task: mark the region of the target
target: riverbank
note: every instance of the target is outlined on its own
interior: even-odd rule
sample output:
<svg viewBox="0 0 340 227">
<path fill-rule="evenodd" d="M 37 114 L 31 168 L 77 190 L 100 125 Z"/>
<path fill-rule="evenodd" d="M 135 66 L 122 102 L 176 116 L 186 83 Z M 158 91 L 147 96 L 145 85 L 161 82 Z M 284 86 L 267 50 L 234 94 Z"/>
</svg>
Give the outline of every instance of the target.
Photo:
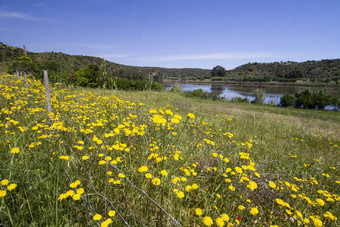
<svg viewBox="0 0 340 227">
<path fill-rule="evenodd" d="M 194 84 L 218 84 L 246 86 L 255 86 L 259 87 L 274 86 L 291 86 L 312 87 L 339 87 L 339 85 L 328 83 L 315 83 L 297 82 L 293 83 L 287 82 L 249 82 L 229 81 L 219 81 L 205 80 L 201 81 L 195 80 L 175 80 L 165 79 L 164 78 L 163 83 L 173 83 Z"/>
</svg>

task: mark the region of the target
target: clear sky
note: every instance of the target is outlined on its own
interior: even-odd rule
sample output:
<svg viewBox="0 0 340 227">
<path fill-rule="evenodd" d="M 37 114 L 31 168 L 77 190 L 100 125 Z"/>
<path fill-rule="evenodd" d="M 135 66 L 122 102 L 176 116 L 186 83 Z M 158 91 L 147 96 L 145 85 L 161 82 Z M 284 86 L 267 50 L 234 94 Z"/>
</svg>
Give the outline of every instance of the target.
<svg viewBox="0 0 340 227">
<path fill-rule="evenodd" d="M 223 65 L 227 70 L 249 62 L 300 61 L 340 58 L 340 0 L 75 0 L 0 0 L 0 42 L 19 47 L 26 45 L 28 51 L 37 52 L 51 51 L 72 54 L 102 57 L 110 61 L 128 65 L 145 66 L 156 66 L 174 68 L 181 68 L 185 67 L 210 69 L 217 65 Z"/>
</svg>

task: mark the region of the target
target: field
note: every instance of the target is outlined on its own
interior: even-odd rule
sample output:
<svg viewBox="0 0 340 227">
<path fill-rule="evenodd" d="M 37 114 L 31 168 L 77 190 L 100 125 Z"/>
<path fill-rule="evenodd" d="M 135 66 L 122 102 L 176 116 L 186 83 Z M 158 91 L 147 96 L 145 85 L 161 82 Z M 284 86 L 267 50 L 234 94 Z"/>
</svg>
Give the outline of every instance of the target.
<svg viewBox="0 0 340 227">
<path fill-rule="evenodd" d="M 85 89 L 55 84 L 51 86 L 52 113 L 47 113 L 44 84 L 29 77 L 27 91 L 23 80 L 10 75 L 3 75 L 0 79 L 0 133 L 1 137 L 0 160 L 0 225 L 7 226 L 83 226 L 90 225 L 111 226 L 259 226 L 339 226 L 340 208 L 340 112 L 280 108 L 268 105 L 238 104 L 223 101 L 211 101 L 186 98 L 181 95 L 168 92 L 130 92 L 95 89 Z"/>
</svg>

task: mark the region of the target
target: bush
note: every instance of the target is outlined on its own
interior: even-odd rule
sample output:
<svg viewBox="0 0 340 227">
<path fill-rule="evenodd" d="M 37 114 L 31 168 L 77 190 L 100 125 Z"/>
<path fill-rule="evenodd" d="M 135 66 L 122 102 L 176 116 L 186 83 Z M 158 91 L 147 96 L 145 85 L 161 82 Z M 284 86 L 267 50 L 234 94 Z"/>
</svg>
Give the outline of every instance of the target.
<svg viewBox="0 0 340 227">
<path fill-rule="evenodd" d="M 156 91 L 160 91 L 164 90 L 164 86 L 161 84 L 157 82 L 153 82 L 151 88 L 151 89 Z"/>
<path fill-rule="evenodd" d="M 193 96 L 198 97 L 202 96 L 204 92 L 203 91 L 202 89 L 197 89 L 193 91 L 192 94 Z"/>
<path fill-rule="evenodd" d="M 293 95 L 285 94 L 287 95 L 283 95 L 280 100 L 280 106 L 285 107 L 294 106 L 296 99 Z"/>
<path fill-rule="evenodd" d="M 214 81 L 223 81 L 223 77 L 212 77 L 211 80 Z"/>
<path fill-rule="evenodd" d="M 233 102 L 238 102 L 249 103 L 249 100 L 246 96 L 245 98 L 239 97 L 234 97 L 230 100 Z"/>
<path fill-rule="evenodd" d="M 329 105 L 331 100 L 331 96 L 329 94 L 327 89 L 323 89 L 316 93 L 315 92 L 314 101 L 315 107 L 318 109 L 323 109 L 328 105 Z"/>
<path fill-rule="evenodd" d="M 180 87 L 178 83 L 175 83 L 171 89 L 170 88 L 170 92 L 181 93 L 183 92 L 182 88 Z"/>
<path fill-rule="evenodd" d="M 327 89 L 323 89 L 318 92 L 315 92 L 310 89 L 306 89 L 295 94 L 296 100 L 296 107 L 298 107 L 310 109 L 324 109 L 326 106 L 331 104 L 331 97 L 329 94 Z"/>
<path fill-rule="evenodd" d="M 225 99 L 221 97 L 216 93 L 210 93 L 206 91 L 204 91 L 201 89 L 197 89 L 193 91 L 186 91 L 184 92 L 185 96 L 190 97 L 196 97 L 204 99 L 210 99 L 214 100 Z"/>
<path fill-rule="evenodd" d="M 256 89 L 255 92 L 255 98 L 254 103 L 262 103 L 260 104 L 264 103 L 265 97 L 265 90 L 261 89 Z"/>
<path fill-rule="evenodd" d="M 314 100 L 315 92 L 314 92 L 310 89 L 305 89 L 307 90 L 300 91 L 295 94 L 296 100 L 296 107 L 301 108 L 306 108 L 308 109 L 315 108 Z"/>
<path fill-rule="evenodd" d="M 330 104 L 333 106 L 334 110 L 339 111 L 340 109 L 340 98 L 338 97 L 332 97 L 330 101 Z"/>
<path fill-rule="evenodd" d="M 113 81 L 115 89 L 124 90 L 137 90 L 141 91 L 143 90 L 150 89 L 158 91 L 159 91 L 165 88 L 164 87 L 163 85 L 156 82 L 154 82 L 150 85 L 151 84 L 147 82 L 142 80 L 132 80 L 124 78 L 118 78 Z"/>
<path fill-rule="evenodd" d="M 75 83 L 76 83 L 76 85 L 80 86 L 87 87 L 89 83 L 89 81 L 86 77 L 78 76 Z"/>
</svg>

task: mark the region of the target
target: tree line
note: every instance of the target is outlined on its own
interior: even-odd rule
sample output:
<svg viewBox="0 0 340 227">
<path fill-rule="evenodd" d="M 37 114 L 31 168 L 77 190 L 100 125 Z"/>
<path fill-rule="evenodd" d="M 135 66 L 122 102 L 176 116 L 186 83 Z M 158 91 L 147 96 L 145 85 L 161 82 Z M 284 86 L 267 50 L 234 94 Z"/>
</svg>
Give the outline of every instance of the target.
<svg viewBox="0 0 340 227">
<path fill-rule="evenodd" d="M 34 58 L 26 56 L 21 56 L 11 61 L 8 67 L 8 72 L 12 74 L 19 72 L 24 72 L 24 73 L 33 75 L 36 79 L 43 79 L 43 70 L 48 70 L 49 74 L 49 78 L 51 82 L 58 82 L 68 84 L 74 84 L 79 86 L 95 88 L 121 89 L 122 90 L 145 90 L 149 89 L 156 90 L 160 90 L 164 89 L 163 85 L 155 81 L 153 77 L 149 76 L 149 80 L 136 80 L 109 75 L 106 70 L 106 62 L 104 59 L 101 64 L 102 65 L 91 64 L 84 68 L 78 70 L 73 73 L 68 73 L 60 71 L 60 66 L 57 62 L 51 61 L 38 61 Z"/>
<path fill-rule="evenodd" d="M 313 91 L 310 89 L 305 89 L 294 94 L 296 95 L 289 95 L 287 94 L 282 96 L 280 100 L 280 106 L 285 107 L 292 107 L 310 109 L 325 109 L 326 106 L 332 106 L 335 110 L 339 110 L 340 108 L 340 98 L 338 97 L 331 97 L 327 89 L 322 89 L 318 92 Z"/>
</svg>

